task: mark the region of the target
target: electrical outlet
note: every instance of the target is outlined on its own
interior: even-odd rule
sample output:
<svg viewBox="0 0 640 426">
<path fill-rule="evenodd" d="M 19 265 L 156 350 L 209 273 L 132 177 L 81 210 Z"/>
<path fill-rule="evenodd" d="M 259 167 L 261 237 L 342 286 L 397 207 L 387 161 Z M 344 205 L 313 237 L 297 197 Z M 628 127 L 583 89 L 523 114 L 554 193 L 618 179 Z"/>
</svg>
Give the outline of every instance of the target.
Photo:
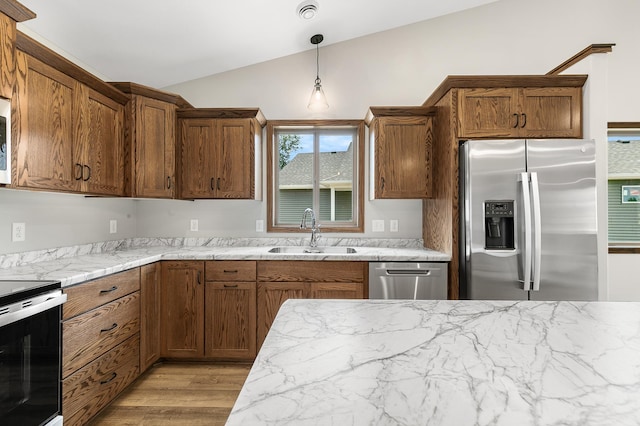
<svg viewBox="0 0 640 426">
<path fill-rule="evenodd" d="M 190 222 L 190 231 L 198 231 L 199 225 L 199 223 L 197 219 L 191 219 Z"/>
<path fill-rule="evenodd" d="M 389 231 L 392 232 L 398 232 L 399 228 L 399 222 L 397 219 L 393 219 L 389 221 Z"/>
<path fill-rule="evenodd" d="M 255 227 L 255 231 L 258 232 L 264 232 L 264 221 L 262 220 L 256 220 Z"/>
<path fill-rule="evenodd" d="M 385 227 L 385 223 L 384 220 L 372 220 L 372 231 L 375 232 L 384 232 Z"/>
<path fill-rule="evenodd" d="M 117 233 L 117 220 L 113 219 L 109 221 L 109 224 L 110 234 L 114 234 Z"/>
<path fill-rule="evenodd" d="M 15 242 L 25 241 L 26 237 L 26 224 L 24 223 L 12 223 L 12 241 Z"/>
</svg>

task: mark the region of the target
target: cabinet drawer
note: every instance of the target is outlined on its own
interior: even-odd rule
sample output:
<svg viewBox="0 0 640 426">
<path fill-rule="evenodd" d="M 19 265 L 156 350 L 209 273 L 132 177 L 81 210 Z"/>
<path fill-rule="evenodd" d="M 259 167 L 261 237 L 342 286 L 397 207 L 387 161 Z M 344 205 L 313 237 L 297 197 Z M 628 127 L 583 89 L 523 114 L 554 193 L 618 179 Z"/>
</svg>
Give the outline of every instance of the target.
<svg viewBox="0 0 640 426">
<path fill-rule="evenodd" d="M 66 377 L 97 357 L 108 351 L 134 334 L 139 333 L 139 292 L 136 292 L 66 321 L 63 322 L 63 339 L 62 376 Z"/>
<path fill-rule="evenodd" d="M 207 261 L 205 267 L 205 277 L 206 281 L 256 281 L 256 261 Z"/>
<path fill-rule="evenodd" d="M 139 290 L 140 285 L 139 276 L 139 268 L 135 268 L 124 272 L 119 273 L 67 288 L 63 291 L 68 295 L 68 300 L 63 306 L 63 319 L 67 319 L 75 316 L 121 297 Z"/>
<path fill-rule="evenodd" d="M 263 282 L 330 282 L 334 283 L 349 282 L 364 282 L 365 278 L 367 262 L 359 262 L 323 261 L 262 261 L 258 263 L 258 281 Z"/>
<path fill-rule="evenodd" d="M 136 334 L 64 380 L 62 384 L 62 407 L 65 426 L 86 424 L 88 420 L 114 399 L 119 393 L 137 377 L 139 368 L 139 336 Z"/>
</svg>

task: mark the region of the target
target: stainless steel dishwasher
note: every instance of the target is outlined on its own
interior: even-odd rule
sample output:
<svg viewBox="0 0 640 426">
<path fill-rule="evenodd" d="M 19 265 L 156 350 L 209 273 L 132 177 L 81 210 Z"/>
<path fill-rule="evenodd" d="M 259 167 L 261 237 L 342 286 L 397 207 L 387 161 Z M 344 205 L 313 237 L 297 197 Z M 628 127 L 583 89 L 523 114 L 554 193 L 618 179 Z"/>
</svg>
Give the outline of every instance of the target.
<svg viewBox="0 0 640 426">
<path fill-rule="evenodd" d="M 447 299 L 447 263 L 403 262 L 369 262 L 369 299 L 408 299 L 412 300 L 435 299 Z"/>
</svg>

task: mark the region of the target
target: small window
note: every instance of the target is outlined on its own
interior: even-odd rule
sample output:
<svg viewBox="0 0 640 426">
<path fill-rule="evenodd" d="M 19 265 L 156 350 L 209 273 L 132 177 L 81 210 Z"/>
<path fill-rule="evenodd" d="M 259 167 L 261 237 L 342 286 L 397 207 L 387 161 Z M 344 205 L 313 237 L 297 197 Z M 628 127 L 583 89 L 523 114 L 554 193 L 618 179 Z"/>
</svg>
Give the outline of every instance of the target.
<svg viewBox="0 0 640 426">
<path fill-rule="evenodd" d="M 609 123 L 608 136 L 608 239 L 610 245 L 640 245 L 640 123 Z"/>
<path fill-rule="evenodd" d="M 339 120 L 329 122 L 289 121 L 270 122 L 267 127 L 268 153 L 268 197 L 269 207 L 268 230 L 272 232 L 300 231 L 300 224 L 305 208 L 312 208 L 321 227 L 321 232 L 363 232 L 363 186 L 364 167 L 363 163 L 364 125 L 362 121 L 350 121 Z"/>
</svg>

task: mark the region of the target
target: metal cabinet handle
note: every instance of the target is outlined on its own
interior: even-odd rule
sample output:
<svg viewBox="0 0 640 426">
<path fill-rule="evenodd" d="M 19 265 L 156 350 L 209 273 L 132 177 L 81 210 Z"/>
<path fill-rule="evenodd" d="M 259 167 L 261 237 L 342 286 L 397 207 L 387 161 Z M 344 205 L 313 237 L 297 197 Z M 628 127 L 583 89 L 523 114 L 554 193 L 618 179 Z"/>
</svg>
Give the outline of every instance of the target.
<svg viewBox="0 0 640 426">
<path fill-rule="evenodd" d="M 523 120 L 522 125 L 519 127 L 524 128 L 526 126 L 527 118 L 526 114 L 524 113 L 521 114 Z"/>
<path fill-rule="evenodd" d="M 515 122 L 513 126 L 513 128 L 518 128 L 519 122 L 519 114 L 515 113 L 513 115 L 515 118 Z"/>
<path fill-rule="evenodd" d="M 381 190 L 384 190 L 385 186 L 385 178 L 383 177 L 381 177 Z"/>
<path fill-rule="evenodd" d="M 112 381 L 117 377 L 117 373 L 115 372 L 113 372 L 110 378 L 99 382 L 101 383 L 99 384 L 103 385 L 108 383 Z"/>
<path fill-rule="evenodd" d="M 102 333 L 110 331 L 115 329 L 118 325 L 117 323 L 112 323 L 114 324 L 110 327 L 105 329 L 101 329 L 100 332 Z"/>
<path fill-rule="evenodd" d="M 75 163 L 76 170 L 75 179 L 76 180 L 81 180 L 83 177 L 83 165 L 79 163 Z"/>
<path fill-rule="evenodd" d="M 83 168 L 83 172 L 82 177 L 83 175 L 83 181 L 88 181 L 91 177 L 91 167 L 87 165 L 84 165 Z M 87 174 L 86 178 L 84 178 L 84 170 L 87 170 Z"/>
<path fill-rule="evenodd" d="M 214 188 L 214 183 L 215 179 L 213 176 L 210 181 L 210 188 L 212 191 L 216 188 Z"/>
<path fill-rule="evenodd" d="M 200 285 L 201 285 L 201 273 L 199 270 L 197 273 L 197 284 Z"/>
<path fill-rule="evenodd" d="M 217 189 L 219 192 L 220 188 L 220 178 L 217 178 Z"/>
<path fill-rule="evenodd" d="M 224 284 L 224 288 L 238 288 L 238 285 L 236 284 Z"/>
<path fill-rule="evenodd" d="M 238 273 L 238 270 L 223 270 L 224 273 Z"/>
<path fill-rule="evenodd" d="M 167 189 L 171 189 L 171 178 L 169 175 L 167 178 Z"/>
<path fill-rule="evenodd" d="M 117 286 L 113 286 L 112 288 L 104 290 L 100 290 L 100 294 L 103 294 L 110 293 L 117 290 L 118 288 Z"/>
</svg>

